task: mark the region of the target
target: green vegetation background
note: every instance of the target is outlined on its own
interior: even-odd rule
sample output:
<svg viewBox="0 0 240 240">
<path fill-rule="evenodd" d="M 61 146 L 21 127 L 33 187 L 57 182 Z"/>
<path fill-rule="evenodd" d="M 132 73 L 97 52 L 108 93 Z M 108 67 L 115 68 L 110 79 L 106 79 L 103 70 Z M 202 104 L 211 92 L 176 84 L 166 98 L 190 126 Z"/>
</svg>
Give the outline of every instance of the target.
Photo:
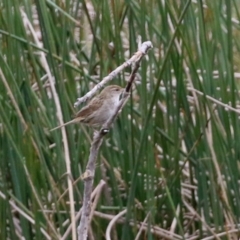
<svg viewBox="0 0 240 240">
<path fill-rule="evenodd" d="M 111 218 L 126 208 L 127 212 L 113 230 L 112 239 L 135 239 L 139 232 L 139 239 L 231 239 L 238 239 L 240 219 L 239 161 L 240 156 L 239 83 L 240 74 L 239 51 L 240 23 L 239 2 L 235 0 L 184 1 L 166 0 L 119 1 L 109 0 L 104 1 L 2 0 L 0 4 L 0 239 L 47 239 L 46 235 L 55 240 L 64 235 L 70 223 L 70 205 L 67 181 L 66 154 L 63 144 L 61 131 L 49 132 L 50 129 L 58 125 L 57 104 L 49 82 L 54 81 L 64 121 L 69 121 L 76 110 L 73 105 L 77 98 L 84 95 L 88 90 L 137 51 L 139 38 L 152 41 L 154 47 L 143 61 L 130 99 L 104 141 L 96 167 L 95 186 L 103 179 L 106 184 L 100 195 L 90 229 L 90 239 L 105 239 L 105 232 Z M 81 208 L 83 183 L 79 178 L 84 171 L 88 157 L 92 131 L 76 124 L 66 127 L 76 213 Z M 128 69 L 112 82 L 124 87 L 132 69 Z M 73 239 L 70 232 L 65 239 Z M 142 229 L 140 233 L 138 223 L 142 223 Z"/>
</svg>

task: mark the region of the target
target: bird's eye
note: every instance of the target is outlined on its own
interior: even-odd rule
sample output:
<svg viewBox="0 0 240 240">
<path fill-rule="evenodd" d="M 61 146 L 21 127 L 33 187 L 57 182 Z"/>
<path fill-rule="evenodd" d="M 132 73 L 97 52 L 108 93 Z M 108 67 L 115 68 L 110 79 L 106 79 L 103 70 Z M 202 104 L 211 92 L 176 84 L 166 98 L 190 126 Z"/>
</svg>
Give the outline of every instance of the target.
<svg viewBox="0 0 240 240">
<path fill-rule="evenodd" d="M 121 89 L 117 88 L 116 87 L 115 91 L 119 91 Z"/>
</svg>

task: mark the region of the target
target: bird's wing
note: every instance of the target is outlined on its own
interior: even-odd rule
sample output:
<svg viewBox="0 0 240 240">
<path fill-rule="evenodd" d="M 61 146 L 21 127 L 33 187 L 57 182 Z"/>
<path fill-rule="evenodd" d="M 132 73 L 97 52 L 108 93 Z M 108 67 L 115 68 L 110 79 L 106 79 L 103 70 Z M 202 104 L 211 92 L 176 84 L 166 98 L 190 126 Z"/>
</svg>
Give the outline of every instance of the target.
<svg viewBox="0 0 240 240">
<path fill-rule="evenodd" d="M 90 101 L 89 104 L 84 107 L 78 112 L 76 114 L 74 118 L 76 119 L 77 118 L 82 118 L 83 120 L 87 117 L 91 116 L 93 112 L 94 112 L 98 109 L 99 109 L 102 103 L 101 104 L 101 99 L 98 97 L 96 97 Z"/>
</svg>

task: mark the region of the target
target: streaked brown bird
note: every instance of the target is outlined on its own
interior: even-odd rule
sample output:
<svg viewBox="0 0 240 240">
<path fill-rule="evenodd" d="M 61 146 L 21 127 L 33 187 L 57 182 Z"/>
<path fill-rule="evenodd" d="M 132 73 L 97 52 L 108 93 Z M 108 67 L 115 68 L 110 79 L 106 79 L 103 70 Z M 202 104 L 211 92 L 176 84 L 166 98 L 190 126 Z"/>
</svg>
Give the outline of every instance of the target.
<svg viewBox="0 0 240 240">
<path fill-rule="evenodd" d="M 53 131 L 67 125 L 74 123 L 83 123 L 89 126 L 94 127 L 101 127 L 114 113 L 116 107 L 120 99 L 120 96 L 123 92 L 124 90 L 125 89 L 117 85 L 111 85 L 106 87 L 102 90 L 100 94 L 95 97 L 84 107 L 77 113 L 73 120 L 72 120 L 54 128 L 49 131 Z"/>
</svg>

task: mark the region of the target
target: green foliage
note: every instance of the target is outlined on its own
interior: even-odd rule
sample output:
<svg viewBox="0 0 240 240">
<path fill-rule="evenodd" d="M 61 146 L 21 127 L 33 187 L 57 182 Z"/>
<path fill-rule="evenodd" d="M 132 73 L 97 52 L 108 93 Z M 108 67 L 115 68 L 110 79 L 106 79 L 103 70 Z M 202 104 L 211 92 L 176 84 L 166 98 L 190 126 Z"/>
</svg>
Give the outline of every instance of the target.
<svg viewBox="0 0 240 240">
<path fill-rule="evenodd" d="M 0 239 L 51 239 L 59 239 L 67 230 L 71 222 L 69 205 L 73 203 L 76 213 L 80 210 L 82 201 L 83 183 L 79 178 L 83 173 L 88 159 L 92 130 L 76 124 L 66 127 L 73 187 L 74 203 L 70 202 L 67 180 L 66 151 L 61 131 L 48 131 L 59 124 L 58 110 L 60 106 L 64 122 L 69 121 L 76 110 L 73 106 L 77 98 L 84 95 L 88 90 L 137 51 L 139 35 L 143 41 L 152 41 L 154 47 L 143 60 L 130 99 L 104 141 L 96 167 L 95 186 L 103 179 L 106 184 L 100 195 L 90 229 L 93 239 L 105 239 L 105 234 L 110 218 L 127 208 L 124 220 L 119 222 L 113 232 L 113 239 L 134 239 L 140 233 L 139 239 L 218 239 L 238 238 L 238 226 L 240 220 L 239 161 L 240 124 L 239 79 L 239 5 L 238 1 L 165 1 L 83 1 L 31 1 L 3 0 L 0 4 L 0 192 Z M 125 86 L 131 69 L 127 69 L 114 80 L 114 84 Z M 53 80 L 60 103 L 58 106 L 51 84 Z M 65 238 L 72 239 L 71 232 Z M 143 229 L 139 233 L 140 223 Z"/>
</svg>

